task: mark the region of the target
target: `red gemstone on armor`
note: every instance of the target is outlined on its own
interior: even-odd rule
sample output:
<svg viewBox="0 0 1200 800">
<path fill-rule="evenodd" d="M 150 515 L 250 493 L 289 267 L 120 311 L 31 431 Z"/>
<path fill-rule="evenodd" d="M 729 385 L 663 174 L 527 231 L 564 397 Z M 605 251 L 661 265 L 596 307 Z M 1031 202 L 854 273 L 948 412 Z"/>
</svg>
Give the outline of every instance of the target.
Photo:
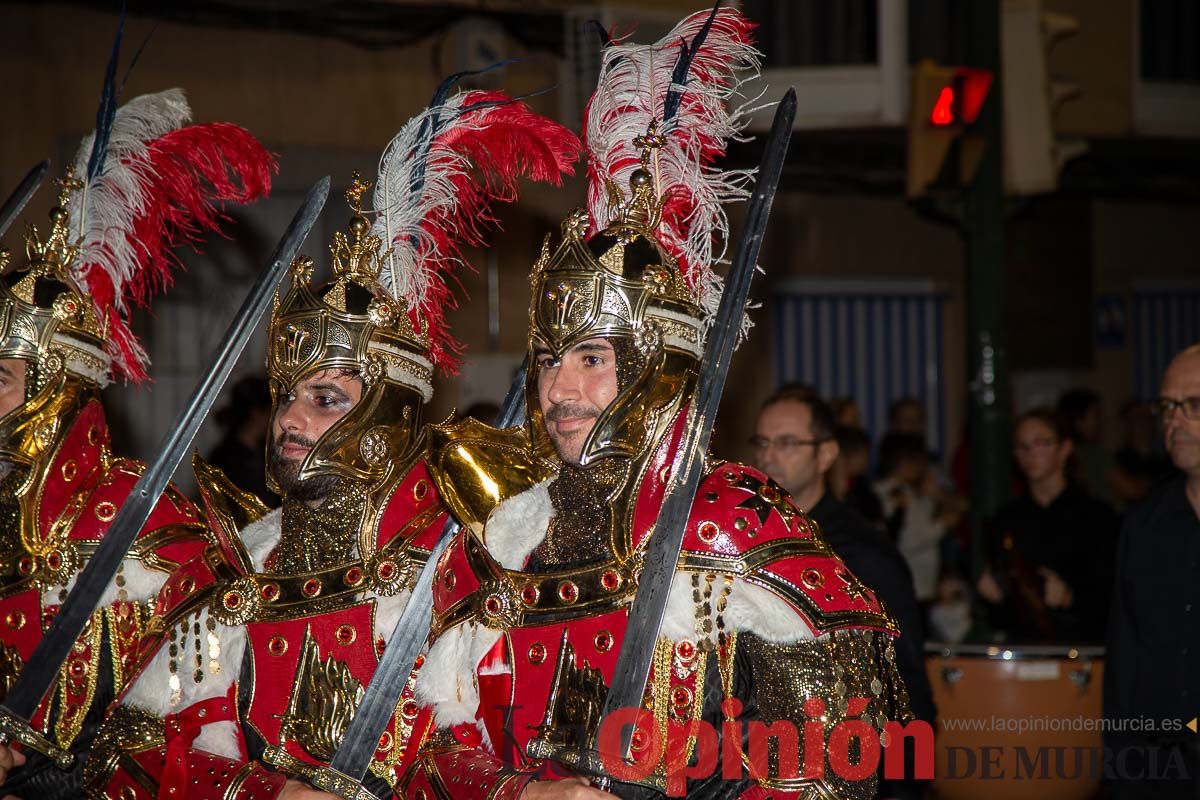
<svg viewBox="0 0 1200 800">
<path fill-rule="evenodd" d="M 546 649 L 544 645 L 540 643 L 535 643 L 529 647 L 528 658 L 531 664 L 537 665 L 543 663 L 546 657 Z"/>
<path fill-rule="evenodd" d="M 695 655 L 695 647 L 693 643 L 684 639 L 676 645 L 676 654 L 683 660 L 687 661 L 692 659 Z"/>
<path fill-rule="evenodd" d="M 428 493 L 429 485 L 426 480 L 422 479 L 416 483 L 413 489 L 413 497 L 419 502 L 425 499 Z"/>
<path fill-rule="evenodd" d="M 535 584 L 530 583 L 524 585 L 521 590 L 521 595 L 522 601 L 526 606 L 531 607 L 535 606 L 540 596 L 540 592 L 538 588 Z"/>
<path fill-rule="evenodd" d="M 364 576 L 362 568 L 357 567 L 349 568 L 344 575 L 344 580 L 347 585 L 352 587 L 359 585 L 362 581 Z"/>
<path fill-rule="evenodd" d="M 340 645 L 347 646 L 353 643 L 356 638 L 356 630 L 350 625 L 344 624 L 337 627 L 335 633 L 335 637 Z"/>
<path fill-rule="evenodd" d="M 223 603 L 227 610 L 236 610 L 242 603 L 243 599 L 241 594 L 236 591 L 230 591 L 225 594 L 223 598 Z"/>
<path fill-rule="evenodd" d="M 75 659 L 70 662 L 69 670 L 72 675 L 78 677 L 86 673 L 87 666 L 86 662 L 80 659 Z"/>
<path fill-rule="evenodd" d="M 635 751 L 640 751 L 644 749 L 647 743 L 647 737 L 644 731 L 639 727 L 634 730 L 631 739 L 631 749 Z"/>
<path fill-rule="evenodd" d="M 611 592 L 616 590 L 621 585 L 621 579 L 618 573 L 612 570 L 608 570 L 601 574 L 601 586 L 607 591 Z"/>
<path fill-rule="evenodd" d="M 603 653 L 608 652 L 611 648 L 613 644 L 613 637 L 611 633 L 605 630 L 603 630 L 596 634 L 594 641 L 595 646 L 598 652 Z"/>
<path fill-rule="evenodd" d="M 21 574 L 28 575 L 34 570 L 34 562 L 32 558 L 28 556 L 24 556 L 18 563 L 18 569 Z"/>
<path fill-rule="evenodd" d="M 807 568 L 801 574 L 801 580 L 804 585 L 811 589 L 816 589 L 821 587 L 824 582 L 824 577 L 819 570 L 812 568 Z"/>
<path fill-rule="evenodd" d="M 493 594 L 488 596 L 484 602 L 484 611 L 491 616 L 496 616 L 500 614 L 502 609 L 502 603 L 500 599 L 497 595 Z"/>
<path fill-rule="evenodd" d="M 414 670 L 419 669 L 423 666 L 425 659 L 424 654 L 417 656 L 414 662 Z"/>
<path fill-rule="evenodd" d="M 393 743 L 392 734 L 388 731 L 384 731 L 380 737 L 377 750 L 382 751 L 387 751 L 391 749 Z"/>
<path fill-rule="evenodd" d="M 195 582 L 193 578 L 189 576 L 182 579 L 179 588 L 181 593 L 185 595 L 191 594 L 195 588 Z"/>
<path fill-rule="evenodd" d="M 46 562 L 48 567 L 53 570 L 57 570 L 62 566 L 63 560 L 61 553 L 55 549 L 46 555 Z"/>
<path fill-rule="evenodd" d="M 288 647 L 287 640 L 281 636 L 273 636 L 268 642 L 267 648 L 269 653 L 274 656 L 281 656 L 287 651 Z"/>
<path fill-rule="evenodd" d="M 7 613 L 5 619 L 7 625 L 14 630 L 20 630 L 24 625 L 26 620 L 25 616 L 22 612 L 14 610 Z"/>
<path fill-rule="evenodd" d="M 687 687 L 679 686 L 672 689 L 672 700 L 675 705 L 680 706 L 690 705 L 692 698 L 692 693 Z"/>
<path fill-rule="evenodd" d="M 277 583 L 269 582 L 261 587 L 260 592 L 262 599 L 268 602 L 272 602 L 278 598 L 280 594 L 280 589 Z"/>
<path fill-rule="evenodd" d="M 386 640 L 381 636 L 376 639 L 375 643 L 375 647 L 377 656 L 382 656 L 385 650 L 386 646 Z"/>
<path fill-rule="evenodd" d="M 302 585 L 302 593 L 307 597 L 315 597 L 320 594 L 322 587 L 320 580 L 314 578 L 310 578 Z"/>
<path fill-rule="evenodd" d="M 558 595 L 561 600 L 566 603 L 574 603 L 578 598 L 578 587 L 572 581 L 563 581 L 558 588 Z"/>
<path fill-rule="evenodd" d="M 405 700 L 401 707 L 401 716 L 405 719 L 414 719 L 417 715 L 419 708 L 415 700 Z"/>
<path fill-rule="evenodd" d="M 715 522 L 709 521 L 704 521 L 699 524 L 697 528 L 697 535 L 704 543 L 712 543 L 720 532 L 720 528 Z"/>
<path fill-rule="evenodd" d="M 377 568 L 377 576 L 382 580 L 387 581 L 395 576 L 397 568 L 395 563 L 389 560 L 381 562 Z"/>
<path fill-rule="evenodd" d="M 442 580 L 446 591 L 452 591 L 456 584 L 456 578 L 455 573 L 447 568 L 443 572 Z"/>
</svg>

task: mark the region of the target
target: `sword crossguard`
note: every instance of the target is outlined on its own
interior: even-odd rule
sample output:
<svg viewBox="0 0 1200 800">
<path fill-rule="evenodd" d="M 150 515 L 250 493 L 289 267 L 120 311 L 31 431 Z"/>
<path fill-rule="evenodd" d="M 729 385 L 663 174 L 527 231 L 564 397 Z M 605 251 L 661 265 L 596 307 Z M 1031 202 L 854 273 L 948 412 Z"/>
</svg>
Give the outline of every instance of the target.
<svg viewBox="0 0 1200 800">
<path fill-rule="evenodd" d="M 319 789 L 336 795 L 346 800 L 380 800 L 376 795 L 364 787 L 361 781 L 327 765 L 304 762 L 288 753 L 283 747 L 272 745 L 266 748 L 263 754 L 263 761 L 276 767 L 281 771 L 306 782 Z"/>
<path fill-rule="evenodd" d="M 374 794 L 362 786 L 361 782 L 331 767 L 315 765 L 311 765 L 311 771 L 308 781 L 317 788 L 337 795 L 345 800 L 380 800 Z"/>
<path fill-rule="evenodd" d="M 74 754 L 57 746 L 30 726 L 26 721 L 0 705 L 0 744 L 7 744 L 11 742 L 17 742 L 28 748 L 40 753 L 51 759 L 57 768 L 64 770 L 69 769 L 74 761 Z"/>
</svg>

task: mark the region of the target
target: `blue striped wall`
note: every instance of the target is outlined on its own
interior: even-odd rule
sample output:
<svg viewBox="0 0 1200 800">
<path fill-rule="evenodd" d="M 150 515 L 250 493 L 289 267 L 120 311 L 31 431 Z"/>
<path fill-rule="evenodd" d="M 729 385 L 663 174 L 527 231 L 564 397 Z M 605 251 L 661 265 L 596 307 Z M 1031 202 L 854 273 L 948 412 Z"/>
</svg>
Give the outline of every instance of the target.
<svg viewBox="0 0 1200 800">
<path fill-rule="evenodd" d="M 875 443 L 886 430 L 887 408 L 893 400 L 909 394 L 923 400 L 929 422 L 929 446 L 937 453 L 943 452 L 945 439 L 945 393 L 943 364 L 943 297 L 927 282 L 861 281 L 806 281 L 786 284 L 778 289 L 774 302 L 775 316 L 774 360 L 777 384 L 797 382 L 814 386 L 825 398 L 846 394 L 856 399 L 865 427 Z"/>
<path fill-rule="evenodd" d="M 1163 373 L 1172 356 L 1184 348 L 1200 341 L 1200 286 L 1193 284 L 1184 285 L 1148 283 L 1134 285 L 1131 306 L 1131 336 L 1133 375 L 1138 396 L 1143 399 L 1157 398 Z"/>
</svg>

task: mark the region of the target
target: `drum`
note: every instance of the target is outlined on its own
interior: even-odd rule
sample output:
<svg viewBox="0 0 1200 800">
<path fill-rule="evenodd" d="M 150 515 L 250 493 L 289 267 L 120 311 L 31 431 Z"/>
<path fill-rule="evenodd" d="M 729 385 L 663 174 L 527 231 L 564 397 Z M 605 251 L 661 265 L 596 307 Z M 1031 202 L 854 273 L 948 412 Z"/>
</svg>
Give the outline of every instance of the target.
<svg viewBox="0 0 1200 800">
<path fill-rule="evenodd" d="M 935 786 L 938 797 L 947 800 L 1084 800 L 1096 794 L 1103 772 L 1101 721 L 1102 717 L 1103 647 L 951 645 L 929 643 L 926 648 L 926 666 L 937 707 Z"/>
</svg>

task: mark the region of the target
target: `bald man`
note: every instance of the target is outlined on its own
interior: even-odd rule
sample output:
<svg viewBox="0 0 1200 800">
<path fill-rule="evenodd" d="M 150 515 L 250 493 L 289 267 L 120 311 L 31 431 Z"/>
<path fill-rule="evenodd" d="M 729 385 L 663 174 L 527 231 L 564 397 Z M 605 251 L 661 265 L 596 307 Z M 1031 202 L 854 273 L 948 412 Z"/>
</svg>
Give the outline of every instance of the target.
<svg viewBox="0 0 1200 800">
<path fill-rule="evenodd" d="M 1200 348 L 1197 344 L 1179 353 L 1167 368 L 1156 405 L 1167 450 L 1181 473 L 1127 515 L 1120 537 L 1104 689 L 1105 714 L 1119 730 L 1109 730 L 1104 741 L 1112 751 L 1114 798 L 1196 798 L 1200 793 L 1200 736 L 1185 726 L 1200 714 L 1200 453 Z"/>
</svg>

